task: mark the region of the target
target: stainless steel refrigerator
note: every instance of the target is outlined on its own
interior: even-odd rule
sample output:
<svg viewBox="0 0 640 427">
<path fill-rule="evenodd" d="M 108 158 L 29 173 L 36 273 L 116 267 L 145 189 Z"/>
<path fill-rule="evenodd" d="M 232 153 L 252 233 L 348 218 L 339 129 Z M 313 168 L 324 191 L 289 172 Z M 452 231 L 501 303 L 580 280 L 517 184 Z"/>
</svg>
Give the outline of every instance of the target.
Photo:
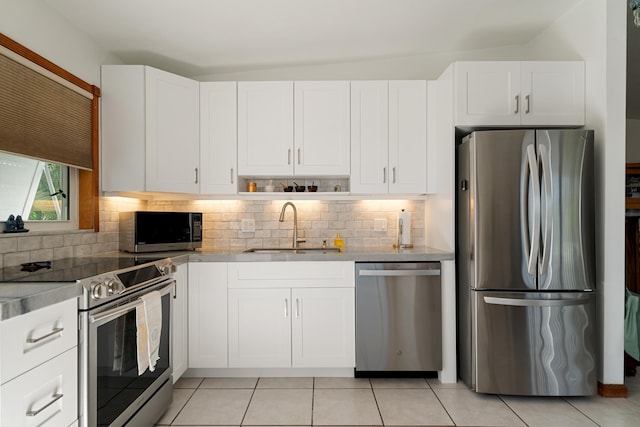
<svg viewBox="0 0 640 427">
<path fill-rule="evenodd" d="M 457 150 L 456 229 L 457 234 L 456 255 L 457 272 L 459 373 L 464 382 L 478 392 L 499 394 L 565 396 L 595 394 L 597 385 L 595 260 L 594 237 L 593 130 L 492 130 L 474 132 L 463 139 Z"/>
</svg>

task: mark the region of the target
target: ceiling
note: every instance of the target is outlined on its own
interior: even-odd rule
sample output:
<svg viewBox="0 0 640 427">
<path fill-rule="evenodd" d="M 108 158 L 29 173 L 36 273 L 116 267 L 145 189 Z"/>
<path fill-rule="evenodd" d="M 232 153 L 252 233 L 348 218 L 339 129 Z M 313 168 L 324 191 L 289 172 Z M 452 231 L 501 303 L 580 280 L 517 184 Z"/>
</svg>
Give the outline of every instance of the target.
<svg viewBox="0 0 640 427">
<path fill-rule="evenodd" d="M 194 76 L 233 71 L 349 61 L 410 55 L 471 50 L 524 44 L 582 0 L 243 0 L 41 0 L 54 12 L 127 64 L 145 64 L 187 76 Z"/>
</svg>

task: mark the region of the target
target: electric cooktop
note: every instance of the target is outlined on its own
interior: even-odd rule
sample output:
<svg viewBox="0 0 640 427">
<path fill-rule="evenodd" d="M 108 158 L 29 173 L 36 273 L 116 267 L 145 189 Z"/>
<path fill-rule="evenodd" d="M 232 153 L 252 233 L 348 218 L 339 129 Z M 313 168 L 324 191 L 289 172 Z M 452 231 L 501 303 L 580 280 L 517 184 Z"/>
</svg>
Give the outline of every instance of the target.
<svg viewBox="0 0 640 427">
<path fill-rule="evenodd" d="M 0 282 L 73 282 L 127 268 L 154 262 L 165 257 L 153 258 L 140 258 L 133 256 L 129 257 L 79 257 L 48 261 L 32 262 L 0 269 Z"/>
</svg>

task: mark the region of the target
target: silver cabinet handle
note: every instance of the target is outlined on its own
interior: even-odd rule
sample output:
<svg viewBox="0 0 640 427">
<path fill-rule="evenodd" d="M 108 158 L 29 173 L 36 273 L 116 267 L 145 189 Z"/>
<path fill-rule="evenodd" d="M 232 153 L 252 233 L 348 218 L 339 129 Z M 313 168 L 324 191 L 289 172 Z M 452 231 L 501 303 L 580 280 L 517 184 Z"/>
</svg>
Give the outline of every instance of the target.
<svg viewBox="0 0 640 427">
<path fill-rule="evenodd" d="M 529 114 L 530 112 L 530 95 L 527 95 L 525 96 L 526 104 L 525 114 Z"/>
<path fill-rule="evenodd" d="M 288 299 L 285 298 L 284 311 L 284 317 L 287 318 L 288 316 Z"/>
<path fill-rule="evenodd" d="M 415 270 L 360 270 L 358 274 L 361 276 L 440 276 L 440 269 L 417 269 Z"/>
<path fill-rule="evenodd" d="M 514 114 L 519 114 L 519 94 L 515 96 L 515 109 Z"/>
<path fill-rule="evenodd" d="M 558 307 L 580 305 L 584 305 L 588 303 L 589 299 L 585 298 L 559 299 L 526 299 L 512 298 L 490 297 L 484 296 L 484 303 L 495 305 L 510 306 L 533 307 Z"/>
<path fill-rule="evenodd" d="M 234 182 L 234 168 L 230 168 L 230 183 L 233 184 Z"/>
<path fill-rule="evenodd" d="M 383 167 L 383 183 L 387 183 L 387 168 L 385 167 Z"/>
<path fill-rule="evenodd" d="M 299 298 L 296 298 L 296 318 L 299 318 L 300 316 L 300 315 Z"/>
<path fill-rule="evenodd" d="M 59 400 L 63 397 L 63 394 L 54 394 L 51 401 L 50 401 L 45 405 L 39 409 L 34 411 L 27 411 L 26 416 L 30 417 L 34 417 L 36 416 Z"/>
<path fill-rule="evenodd" d="M 291 163 L 291 149 L 288 149 L 288 157 L 287 164 L 290 165 Z"/>
<path fill-rule="evenodd" d="M 297 162 L 299 166 L 301 163 L 301 150 L 302 149 L 298 148 L 297 153 Z"/>
<path fill-rule="evenodd" d="M 195 182 L 193 183 L 197 184 L 198 182 L 198 169 L 196 166 L 195 171 Z"/>
<path fill-rule="evenodd" d="M 58 328 L 54 328 L 48 333 L 40 337 L 36 338 L 29 338 L 25 341 L 30 344 L 35 344 L 57 334 L 59 334 L 64 330 L 63 326 Z"/>
<path fill-rule="evenodd" d="M 392 170 L 393 175 L 391 176 L 393 176 L 392 183 L 396 183 L 396 167 L 393 167 Z"/>
</svg>

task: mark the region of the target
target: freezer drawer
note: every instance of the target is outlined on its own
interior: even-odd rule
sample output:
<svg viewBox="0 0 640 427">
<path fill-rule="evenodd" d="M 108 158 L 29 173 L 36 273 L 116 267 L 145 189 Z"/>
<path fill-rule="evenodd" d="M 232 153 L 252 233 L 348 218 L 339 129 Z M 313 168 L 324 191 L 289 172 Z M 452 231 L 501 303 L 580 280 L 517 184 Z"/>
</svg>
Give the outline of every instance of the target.
<svg viewBox="0 0 640 427">
<path fill-rule="evenodd" d="M 528 293 L 475 291 L 476 320 L 475 331 L 476 348 L 475 355 L 475 388 L 477 392 L 503 394 L 549 396 L 571 396 L 595 394 L 597 386 L 596 332 L 595 317 L 596 292 L 546 293 L 540 292 Z"/>
<path fill-rule="evenodd" d="M 356 263 L 356 372 L 438 371 L 442 369 L 442 334 L 440 263 Z"/>
</svg>

